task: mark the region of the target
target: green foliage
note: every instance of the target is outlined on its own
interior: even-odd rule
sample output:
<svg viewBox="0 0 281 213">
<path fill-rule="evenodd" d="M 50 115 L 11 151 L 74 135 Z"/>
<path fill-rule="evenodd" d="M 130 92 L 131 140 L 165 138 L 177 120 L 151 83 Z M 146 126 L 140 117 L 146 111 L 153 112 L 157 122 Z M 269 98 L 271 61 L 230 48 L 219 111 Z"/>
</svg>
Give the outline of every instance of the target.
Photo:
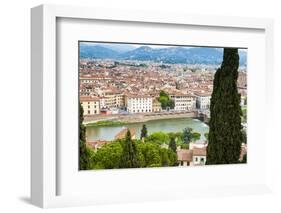
<svg viewBox="0 0 281 213">
<path fill-rule="evenodd" d="M 241 130 L 241 117 L 240 96 L 237 90 L 237 84 L 239 60 L 238 49 L 236 48 L 224 48 L 224 52 L 222 65 L 217 71 L 215 75 L 213 91 L 211 99 L 210 113 L 211 113 L 209 125 L 209 132 L 207 152 L 207 164 L 223 164 L 238 163 L 240 155 L 242 139 L 243 138 Z"/>
<path fill-rule="evenodd" d="M 103 145 L 102 147 L 97 150 L 93 157 L 93 163 L 92 168 L 95 169 L 108 169 L 119 168 L 121 163 L 122 153 L 123 155 L 123 150 L 122 146 L 120 142 L 111 142 L 113 143 Z"/>
<path fill-rule="evenodd" d="M 84 125 L 83 124 L 84 116 L 83 118 L 84 111 L 82 106 L 80 102 L 79 109 L 79 136 L 80 140 L 84 141 L 84 142 L 86 141 L 85 136 L 86 129 Z"/>
<path fill-rule="evenodd" d="M 92 159 L 94 155 L 94 151 L 89 147 L 86 145 L 85 141 L 80 140 L 79 145 L 79 169 L 82 170 L 87 170 L 92 168 Z"/>
<path fill-rule="evenodd" d="M 205 138 L 208 140 L 209 134 L 210 133 L 204 133 Z"/>
<path fill-rule="evenodd" d="M 161 148 L 160 151 L 161 165 L 165 167 L 170 165 L 170 161 L 168 153 L 168 149 L 164 148 Z"/>
<path fill-rule="evenodd" d="M 86 145 L 85 132 L 86 130 L 84 125 L 83 124 L 83 119 L 84 121 L 83 114 L 84 112 L 81 104 L 80 102 L 80 106 L 79 113 L 80 111 L 79 118 L 79 169 L 82 170 L 86 170 L 91 168 L 91 159 L 93 155 L 93 151 Z"/>
<path fill-rule="evenodd" d="M 187 144 L 189 144 L 192 140 L 193 137 L 192 132 L 192 128 L 185 128 L 183 131 L 183 142 Z"/>
<path fill-rule="evenodd" d="M 178 146 L 182 144 L 183 144 L 183 132 L 171 132 L 167 133 L 170 139 L 173 138 L 175 138 L 176 144 Z"/>
<path fill-rule="evenodd" d="M 137 150 L 135 142 L 131 139 L 131 132 L 128 130 L 126 134 L 126 136 L 123 145 L 123 149 L 122 158 L 120 163 L 120 167 L 123 168 L 136 168 L 138 167 L 137 154 Z"/>
<path fill-rule="evenodd" d="M 140 139 L 146 138 L 147 136 L 147 129 L 145 124 L 144 123 L 141 130 L 141 134 Z"/>
<path fill-rule="evenodd" d="M 167 152 L 168 152 L 169 163 L 169 166 L 178 166 L 177 153 L 176 153 L 170 149 L 167 150 L 166 148 Z"/>
<path fill-rule="evenodd" d="M 166 110 L 167 108 L 174 109 L 175 105 L 174 101 L 171 99 L 170 98 L 168 94 L 166 93 L 164 92 L 166 91 L 160 91 L 160 94 L 158 100 L 161 104 L 162 109 Z"/>
<path fill-rule="evenodd" d="M 189 144 L 181 144 L 181 149 L 189 149 Z"/>
<path fill-rule="evenodd" d="M 161 166 L 165 167 L 168 166 L 177 166 L 177 154 L 173 151 L 170 149 L 161 148 L 160 151 L 161 162 Z"/>
<path fill-rule="evenodd" d="M 126 138 L 121 140 L 117 140 L 105 145 L 98 149 L 95 153 L 92 150 L 91 157 L 92 155 L 89 168 L 94 169 L 106 169 L 129 168 L 157 167 L 172 166 L 177 166 L 177 156 L 176 152 L 171 149 L 163 148 L 158 144 L 154 142 L 147 141 L 144 143 L 139 140 L 131 140 L 128 133 Z M 132 141 L 129 143 L 127 142 Z"/>
<path fill-rule="evenodd" d="M 169 148 L 176 153 L 177 149 L 177 147 L 176 142 L 174 137 L 173 136 L 170 140 L 169 144 Z"/>
<path fill-rule="evenodd" d="M 168 166 L 172 166 L 176 165 L 177 161 L 177 154 L 173 151 L 170 149 L 162 148 L 157 144 L 149 142 L 145 142 L 147 143 L 138 143 L 138 148 L 140 152 L 144 159 L 144 163 L 145 162 L 143 167 L 153 167 Z"/>
<path fill-rule="evenodd" d="M 242 134 L 242 143 L 248 144 L 247 143 L 247 134 L 245 130 L 241 130 Z"/>
<path fill-rule="evenodd" d="M 243 107 L 241 111 L 242 111 L 241 119 L 243 123 L 246 123 L 247 121 L 247 109 L 245 106 L 244 109 Z"/>
<path fill-rule="evenodd" d="M 168 144 L 170 140 L 169 135 L 167 133 L 161 132 L 154 132 L 145 139 L 146 142 L 150 142 L 155 143 L 159 145 L 164 144 L 162 143 Z"/>
<path fill-rule="evenodd" d="M 201 135 L 200 133 L 196 132 L 192 132 L 192 140 L 195 141 L 200 139 Z"/>
<path fill-rule="evenodd" d="M 144 158 L 144 167 L 148 167 L 161 166 L 161 161 L 160 152 L 159 154 L 160 147 L 159 145 L 154 143 L 146 142 L 147 143 L 142 143 L 138 144 L 138 147 Z"/>
<path fill-rule="evenodd" d="M 126 124 L 126 122 L 116 121 L 97 121 L 99 122 L 89 123 L 85 125 L 91 127 L 104 126 L 118 126 Z"/>
</svg>

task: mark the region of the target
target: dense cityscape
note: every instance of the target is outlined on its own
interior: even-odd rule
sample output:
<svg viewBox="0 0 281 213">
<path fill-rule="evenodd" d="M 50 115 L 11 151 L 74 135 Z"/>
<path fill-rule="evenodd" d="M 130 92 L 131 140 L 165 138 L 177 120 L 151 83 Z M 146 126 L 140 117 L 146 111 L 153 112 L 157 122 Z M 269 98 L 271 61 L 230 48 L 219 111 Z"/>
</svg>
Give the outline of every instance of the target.
<svg viewBox="0 0 281 213">
<path fill-rule="evenodd" d="M 83 114 L 83 124 L 86 128 L 85 139 L 88 148 L 91 149 L 93 155 L 99 156 L 99 149 L 111 148 L 116 141 L 124 140 L 136 140 L 139 148 L 138 152 L 142 149 L 145 143 L 159 146 L 160 152 L 167 148 L 169 157 L 169 151 L 173 150 L 175 154 L 172 160 L 167 157 L 166 161 L 171 163 L 165 163 L 161 156 L 159 161 L 148 164 L 144 158 L 143 166 L 131 166 L 135 167 L 205 165 L 206 161 L 206 153 L 208 142 L 208 132 L 201 133 L 196 131 L 188 126 L 175 132 L 151 132 L 146 123 L 154 120 L 183 119 L 200 119 L 204 125 L 208 124 L 210 117 L 210 107 L 213 88 L 214 77 L 216 72 L 220 65 L 216 64 L 184 64 L 164 63 L 160 61 L 140 60 L 127 60 L 80 58 L 79 70 L 80 92 L 80 101 Z M 240 103 L 242 111 L 242 116 L 241 120 L 244 132 L 246 132 L 247 80 L 246 66 L 240 66 L 238 72 L 237 88 L 241 98 Z M 120 127 L 118 132 L 111 139 L 91 137 L 87 132 L 87 128 L 104 128 L 110 126 L 116 126 Z M 109 166 L 103 165 L 96 162 L 92 169 L 109 168 L 121 168 L 120 163 L 116 164 L 114 162 Z M 241 152 L 240 161 L 245 161 L 245 156 L 247 152 L 246 140 L 241 147 Z M 140 123 L 142 127 L 138 130 L 129 126 L 135 123 Z M 94 134 L 99 130 L 93 129 Z M 120 158 L 122 158 L 122 153 L 120 153 Z M 131 137 L 128 139 L 128 133 Z"/>
</svg>

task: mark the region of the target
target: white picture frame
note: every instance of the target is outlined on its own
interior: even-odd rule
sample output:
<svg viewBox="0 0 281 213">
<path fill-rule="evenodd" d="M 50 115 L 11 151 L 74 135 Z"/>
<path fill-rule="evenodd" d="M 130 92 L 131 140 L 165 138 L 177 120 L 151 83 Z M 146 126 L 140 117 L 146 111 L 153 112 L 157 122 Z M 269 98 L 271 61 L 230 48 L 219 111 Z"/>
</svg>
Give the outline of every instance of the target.
<svg viewBox="0 0 281 213">
<path fill-rule="evenodd" d="M 53 207 L 100 204 L 101 203 L 136 202 L 148 200 L 178 199 L 192 197 L 220 195 L 246 194 L 270 192 L 271 185 L 270 156 L 270 131 L 268 125 L 266 127 L 266 141 L 260 141 L 266 149 L 264 165 L 259 168 L 258 174 L 263 173 L 263 177 L 253 184 L 247 181 L 243 184 L 239 181 L 230 185 L 225 183 L 217 184 L 212 186 L 196 184 L 194 188 L 186 186 L 181 189 L 177 187 L 168 186 L 166 190 L 152 189 L 154 191 L 147 196 L 137 191 L 128 190 L 108 193 L 100 196 L 94 195 L 90 196 L 82 192 L 78 195 L 74 194 L 63 195 L 58 192 L 60 181 L 59 173 L 61 168 L 58 164 L 59 155 L 57 143 L 58 137 L 57 127 L 58 111 L 57 93 L 60 82 L 57 77 L 57 26 L 57 22 L 59 18 L 70 19 L 112 21 L 142 23 L 149 23 L 172 26 L 199 26 L 203 28 L 220 28 L 240 30 L 257 30 L 263 32 L 264 50 L 264 66 L 262 73 L 266 78 L 264 79 L 265 87 L 261 89 L 264 93 L 264 106 L 273 104 L 273 97 L 270 93 L 274 76 L 273 73 L 273 21 L 270 19 L 264 19 L 233 17 L 223 17 L 196 15 L 165 13 L 156 13 L 144 11 L 127 11 L 107 9 L 66 6 L 42 5 L 31 9 L 31 55 L 32 59 L 31 68 L 31 155 L 31 200 L 33 204 L 44 208 Z M 138 172 L 134 171 L 122 171 L 121 177 L 128 175 L 144 175 L 146 171 L 159 175 L 171 175 L 171 170 L 148 169 Z M 212 173 L 213 167 L 205 168 L 204 174 Z M 177 194 L 177 196 L 163 196 L 168 192 L 171 194 Z M 181 169 L 180 173 L 184 174 L 185 170 Z M 235 170 L 235 168 L 230 168 L 230 170 Z M 203 172 L 198 169 L 198 173 Z M 185 192 L 189 189 L 189 193 Z M 124 195 L 127 191 L 128 195 Z M 123 193 L 121 197 L 119 193 Z"/>
</svg>

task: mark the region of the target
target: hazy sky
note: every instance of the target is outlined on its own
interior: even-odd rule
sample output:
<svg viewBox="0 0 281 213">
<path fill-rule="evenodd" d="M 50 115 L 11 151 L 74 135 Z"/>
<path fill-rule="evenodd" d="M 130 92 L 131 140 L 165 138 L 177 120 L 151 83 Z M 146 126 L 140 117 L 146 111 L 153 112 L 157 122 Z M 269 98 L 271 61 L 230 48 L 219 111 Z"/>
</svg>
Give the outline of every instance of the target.
<svg viewBox="0 0 281 213">
<path fill-rule="evenodd" d="M 139 44 L 123 43 L 114 43 L 98 42 L 99 43 L 93 42 L 82 42 L 79 44 L 84 44 L 93 46 L 98 45 L 103 46 L 104 44 L 104 46 L 108 45 L 112 46 L 116 45 L 121 46 L 123 45 L 128 46 L 132 46 L 136 48 L 143 46 L 147 46 L 153 48 L 163 48 L 178 47 L 180 46 L 185 48 L 200 47 L 198 46 L 189 46 L 173 45 L 169 46 L 165 45 L 155 45 Z M 246 49 L 239 49 L 240 51 L 243 50 L 241 51 L 246 51 Z M 217 48 L 215 47 L 208 47 L 211 48 Z M 220 48 L 222 48 L 221 46 Z"/>
<path fill-rule="evenodd" d="M 81 44 L 92 45 L 90 46 L 101 45 L 115 45 L 113 44 L 119 45 L 119 46 L 123 44 L 124 45 L 128 45 L 132 46 L 136 48 L 143 46 L 148 46 L 152 48 L 165 48 L 172 47 L 174 46 L 158 45 L 152 45 L 142 44 L 138 44 L 122 43 L 109 43 L 103 42 L 105 43 L 101 42 L 99 43 L 91 42 L 81 42 Z"/>
</svg>

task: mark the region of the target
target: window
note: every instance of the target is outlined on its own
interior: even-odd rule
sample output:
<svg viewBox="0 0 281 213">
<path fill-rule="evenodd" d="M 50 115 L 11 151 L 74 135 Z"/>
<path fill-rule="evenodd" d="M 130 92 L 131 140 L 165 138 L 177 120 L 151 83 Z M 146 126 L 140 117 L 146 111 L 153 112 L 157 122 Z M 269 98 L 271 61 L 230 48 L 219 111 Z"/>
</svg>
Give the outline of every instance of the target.
<svg viewBox="0 0 281 213">
<path fill-rule="evenodd" d="M 90 110 L 88 110 L 88 114 L 90 114 Z"/>
</svg>

